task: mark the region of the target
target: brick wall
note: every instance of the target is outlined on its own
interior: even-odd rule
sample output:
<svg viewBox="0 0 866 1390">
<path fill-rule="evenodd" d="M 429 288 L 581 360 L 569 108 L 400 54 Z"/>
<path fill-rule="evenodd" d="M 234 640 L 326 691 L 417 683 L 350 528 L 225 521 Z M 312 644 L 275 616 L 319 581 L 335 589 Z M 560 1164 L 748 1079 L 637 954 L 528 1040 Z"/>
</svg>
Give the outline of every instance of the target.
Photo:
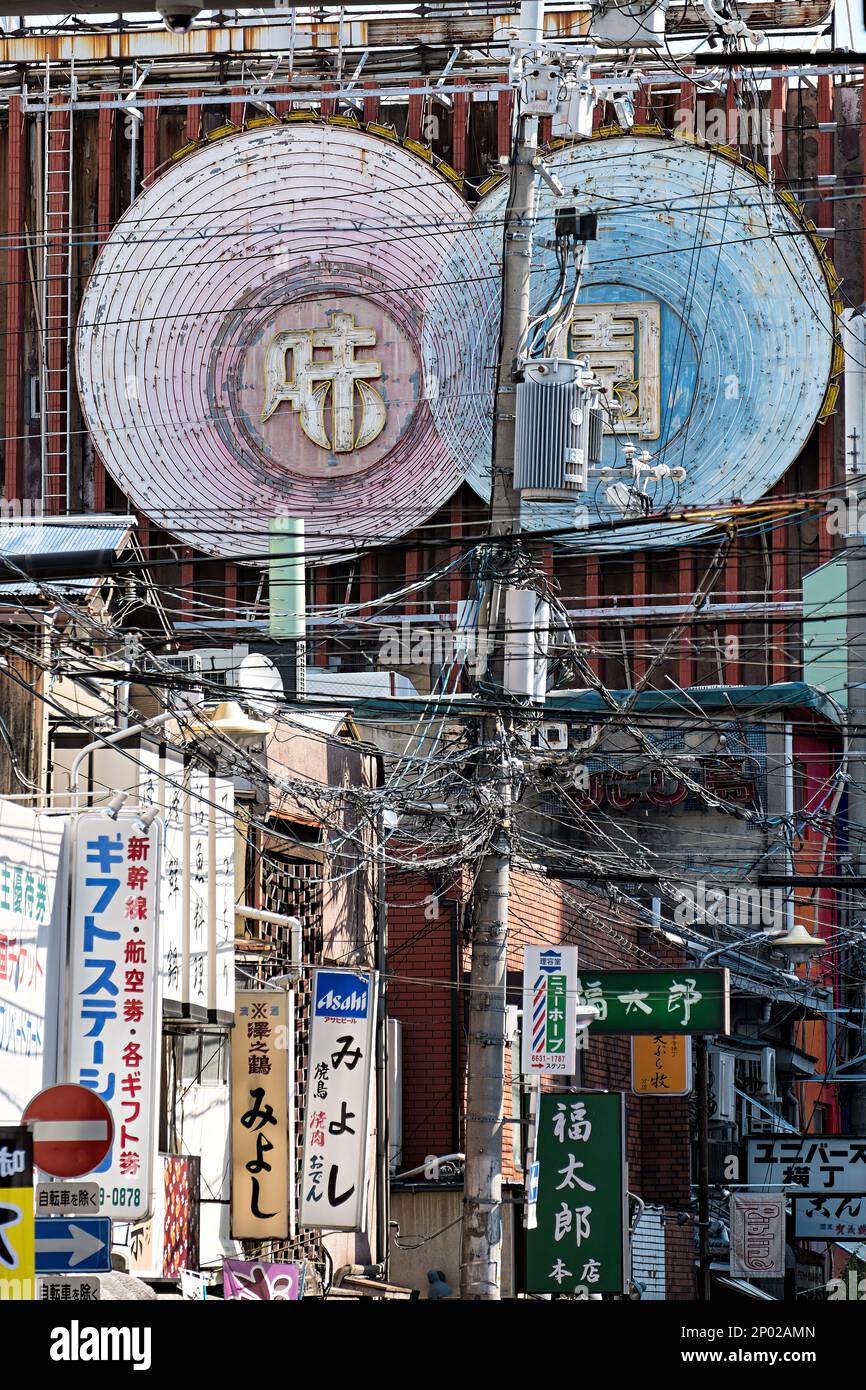
<svg viewBox="0 0 866 1390">
<path fill-rule="evenodd" d="M 443 888 L 422 872 L 389 876 L 389 1012 L 403 1025 L 403 1171 L 422 1164 L 428 1156 L 462 1150 L 459 1116 L 464 1082 L 466 1032 L 464 979 L 471 960 L 463 925 L 470 886 L 463 881 Z M 688 1100 L 630 1096 L 630 1046 L 627 1036 L 596 1036 L 581 1054 L 582 1080 L 587 1087 L 625 1091 L 627 1100 L 629 1188 L 648 1204 L 666 1208 L 664 1280 L 667 1300 L 694 1297 L 693 1227 L 677 1227 L 674 1212 L 686 1208 L 690 1197 Z M 600 968 L 646 968 L 678 960 L 655 942 L 644 946 L 640 918 L 633 908 L 611 904 L 606 897 L 538 876 L 516 873 L 512 877 L 508 961 L 510 1002 L 517 1003 L 525 944 L 577 944 L 582 965 Z M 503 1173 L 506 1180 L 522 1181 L 512 1157 L 513 1125 L 503 1127 Z M 504 1114 L 512 1114 L 511 1050 L 507 1048 Z"/>
</svg>

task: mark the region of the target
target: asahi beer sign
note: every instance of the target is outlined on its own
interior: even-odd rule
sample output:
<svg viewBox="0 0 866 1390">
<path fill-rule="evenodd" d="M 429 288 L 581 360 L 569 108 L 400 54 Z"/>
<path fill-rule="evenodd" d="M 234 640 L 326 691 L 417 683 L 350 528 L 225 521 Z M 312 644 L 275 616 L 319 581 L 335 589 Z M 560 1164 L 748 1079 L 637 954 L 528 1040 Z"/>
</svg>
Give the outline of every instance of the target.
<svg viewBox="0 0 866 1390">
<path fill-rule="evenodd" d="M 522 1067 L 523 1075 L 545 1073 L 571 1075 L 575 1069 L 576 1041 L 577 947 L 560 946 L 543 948 L 527 946 L 524 950 Z"/>
<path fill-rule="evenodd" d="M 363 1230 L 365 1223 L 372 1067 L 376 1011 L 377 974 L 322 968 L 314 971 L 303 1154 L 300 1225 L 337 1230 Z"/>
</svg>

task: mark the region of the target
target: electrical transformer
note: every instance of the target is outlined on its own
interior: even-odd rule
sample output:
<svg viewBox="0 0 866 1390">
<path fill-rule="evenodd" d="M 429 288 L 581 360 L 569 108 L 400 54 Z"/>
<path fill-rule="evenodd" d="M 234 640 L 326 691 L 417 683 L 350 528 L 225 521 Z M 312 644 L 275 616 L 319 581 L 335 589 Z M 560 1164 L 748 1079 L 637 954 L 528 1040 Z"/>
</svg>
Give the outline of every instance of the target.
<svg viewBox="0 0 866 1390">
<path fill-rule="evenodd" d="M 580 362 L 555 358 L 530 360 L 525 367 L 523 380 L 517 385 L 514 486 L 527 500 L 568 501 L 587 489 L 589 467 L 601 461 L 603 421 L 600 384 Z"/>
</svg>

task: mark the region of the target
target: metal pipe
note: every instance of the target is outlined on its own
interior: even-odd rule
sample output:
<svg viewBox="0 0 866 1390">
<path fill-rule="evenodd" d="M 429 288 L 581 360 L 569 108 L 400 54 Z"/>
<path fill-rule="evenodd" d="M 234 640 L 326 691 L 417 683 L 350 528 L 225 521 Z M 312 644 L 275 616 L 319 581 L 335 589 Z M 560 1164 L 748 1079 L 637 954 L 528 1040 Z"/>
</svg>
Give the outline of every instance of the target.
<svg viewBox="0 0 866 1390">
<path fill-rule="evenodd" d="M 73 809 L 79 810 L 80 796 L 78 785 L 82 763 L 95 750 L 104 746 L 111 746 L 138 733 L 150 731 L 166 723 L 175 717 L 175 711 L 169 711 L 157 717 L 117 731 L 108 735 L 101 735 L 80 750 L 73 761 L 69 774 L 69 791 L 73 797 Z"/>
<path fill-rule="evenodd" d="M 235 918 L 256 921 L 289 928 L 291 933 L 290 952 L 292 967 L 291 977 L 298 978 L 302 959 L 302 921 L 297 917 L 267 910 L 254 908 L 239 904 L 235 905 Z"/>
</svg>

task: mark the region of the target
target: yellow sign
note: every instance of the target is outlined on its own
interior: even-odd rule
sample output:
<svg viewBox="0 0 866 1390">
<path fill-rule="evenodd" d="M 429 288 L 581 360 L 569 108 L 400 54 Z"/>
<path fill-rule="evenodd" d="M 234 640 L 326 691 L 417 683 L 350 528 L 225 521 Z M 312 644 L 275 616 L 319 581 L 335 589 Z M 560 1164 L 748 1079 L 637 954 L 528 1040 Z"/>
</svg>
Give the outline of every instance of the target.
<svg viewBox="0 0 866 1390">
<path fill-rule="evenodd" d="M 231 1236 L 236 1239 L 285 1239 L 294 1234 L 293 1195 L 295 1178 L 294 1120 L 289 1098 L 294 1091 L 293 996 L 282 989 L 237 992 L 236 1021 L 232 1036 L 232 1163 Z"/>
<path fill-rule="evenodd" d="M 35 1296 L 35 1239 L 32 1140 L 32 1134 L 26 1126 L 0 1127 L 0 1300 L 33 1300 Z"/>
<path fill-rule="evenodd" d="M 678 1034 L 647 1034 L 631 1036 L 631 1090 L 638 1095 L 671 1096 L 684 1096 L 691 1092 L 691 1053 L 689 1037 Z"/>
</svg>

